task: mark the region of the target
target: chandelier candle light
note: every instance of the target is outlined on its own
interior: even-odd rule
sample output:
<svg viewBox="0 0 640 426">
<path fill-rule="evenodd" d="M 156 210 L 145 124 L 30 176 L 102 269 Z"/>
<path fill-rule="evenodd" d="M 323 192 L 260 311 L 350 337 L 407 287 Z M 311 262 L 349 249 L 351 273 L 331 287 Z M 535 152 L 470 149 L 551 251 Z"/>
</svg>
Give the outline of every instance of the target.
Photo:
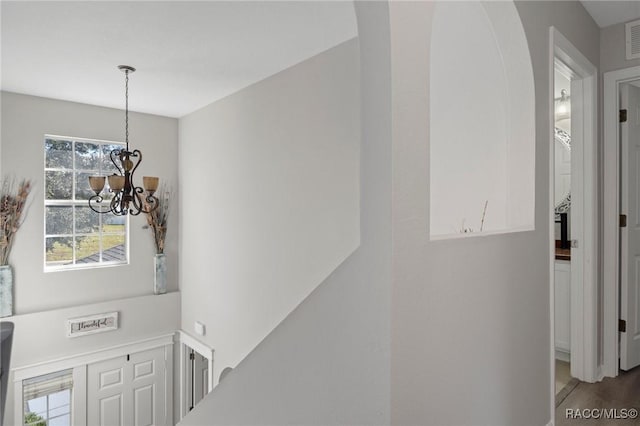
<svg viewBox="0 0 640 426">
<path fill-rule="evenodd" d="M 129 73 L 135 72 L 135 68 L 127 65 L 121 65 L 117 67 L 125 73 L 125 148 L 111 151 L 110 158 L 120 174 L 114 174 L 107 177 L 101 176 L 89 176 L 90 187 L 97 194 L 89 198 L 89 205 L 92 210 L 102 214 L 111 212 L 115 215 L 138 215 L 142 213 L 148 213 L 156 209 L 159 203 L 154 194 L 158 188 L 159 177 L 143 176 L 143 187 L 136 187 L 133 181 L 134 173 L 142 160 L 142 153 L 137 149 L 129 151 L 129 124 L 128 91 Z M 105 185 L 105 179 L 108 179 L 110 190 L 114 195 L 108 206 L 100 204 L 105 200 L 101 194 Z M 139 195 L 146 191 L 146 195 L 144 199 Z"/>
</svg>

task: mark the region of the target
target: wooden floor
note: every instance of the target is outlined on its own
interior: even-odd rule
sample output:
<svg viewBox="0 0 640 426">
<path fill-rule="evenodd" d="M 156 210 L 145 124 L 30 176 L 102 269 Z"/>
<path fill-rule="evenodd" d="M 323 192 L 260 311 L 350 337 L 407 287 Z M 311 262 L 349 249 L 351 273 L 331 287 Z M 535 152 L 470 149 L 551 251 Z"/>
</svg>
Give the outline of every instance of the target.
<svg viewBox="0 0 640 426">
<path fill-rule="evenodd" d="M 621 409 L 633 409 L 640 410 L 640 366 L 628 372 L 622 372 L 617 378 L 606 378 L 601 382 L 592 384 L 579 381 L 557 406 L 555 426 L 576 425 L 602 426 L 617 425 L 625 426 L 640 425 L 640 417 L 633 419 L 589 419 L 567 418 L 567 410 L 586 409 L 617 409 L 618 414 L 622 413 Z"/>
</svg>

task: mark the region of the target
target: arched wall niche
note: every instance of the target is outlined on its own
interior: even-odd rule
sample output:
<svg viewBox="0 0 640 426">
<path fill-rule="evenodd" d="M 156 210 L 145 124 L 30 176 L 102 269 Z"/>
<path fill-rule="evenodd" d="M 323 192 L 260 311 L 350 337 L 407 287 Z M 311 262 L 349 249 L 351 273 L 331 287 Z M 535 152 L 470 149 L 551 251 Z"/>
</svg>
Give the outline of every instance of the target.
<svg viewBox="0 0 640 426">
<path fill-rule="evenodd" d="M 431 43 L 430 70 L 430 239 L 441 239 L 531 230 L 534 226 L 535 188 L 535 102 L 533 72 L 526 37 L 517 10 L 512 2 L 442 2 L 435 4 Z"/>
</svg>

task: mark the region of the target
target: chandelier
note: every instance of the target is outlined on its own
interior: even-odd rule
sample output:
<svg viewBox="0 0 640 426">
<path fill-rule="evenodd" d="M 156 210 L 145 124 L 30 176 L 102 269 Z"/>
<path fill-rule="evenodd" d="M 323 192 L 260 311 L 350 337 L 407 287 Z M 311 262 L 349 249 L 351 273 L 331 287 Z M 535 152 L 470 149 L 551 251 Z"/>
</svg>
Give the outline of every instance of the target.
<svg viewBox="0 0 640 426">
<path fill-rule="evenodd" d="M 90 188 L 96 193 L 89 198 L 89 206 L 95 212 L 103 214 L 111 212 L 115 215 L 138 215 L 142 213 L 149 213 L 158 207 L 158 198 L 153 195 L 158 188 L 159 178 L 143 176 L 143 188 L 135 186 L 133 179 L 135 172 L 142 160 L 142 153 L 137 149 L 130 151 L 129 146 L 128 88 L 129 74 L 135 72 L 135 68 L 127 65 L 121 65 L 117 67 L 125 73 L 125 148 L 112 150 L 109 158 L 119 172 L 109 176 L 89 176 Z M 105 200 L 101 194 L 105 185 L 105 180 L 108 180 L 109 192 L 114 194 L 108 204 L 102 204 Z"/>
</svg>

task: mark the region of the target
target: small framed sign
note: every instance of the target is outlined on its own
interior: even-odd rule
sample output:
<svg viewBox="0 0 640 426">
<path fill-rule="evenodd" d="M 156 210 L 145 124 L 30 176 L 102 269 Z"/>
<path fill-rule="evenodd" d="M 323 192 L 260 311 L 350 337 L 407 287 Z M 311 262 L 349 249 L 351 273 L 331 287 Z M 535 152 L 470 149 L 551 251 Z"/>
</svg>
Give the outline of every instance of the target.
<svg viewBox="0 0 640 426">
<path fill-rule="evenodd" d="M 118 312 L 112 312 L 108 313 L 98 314 L 75 318 L 67 320 L 67 337 L 77 337 L 97 333 L 115 330 L 118 329 Z"/>
</svg>

